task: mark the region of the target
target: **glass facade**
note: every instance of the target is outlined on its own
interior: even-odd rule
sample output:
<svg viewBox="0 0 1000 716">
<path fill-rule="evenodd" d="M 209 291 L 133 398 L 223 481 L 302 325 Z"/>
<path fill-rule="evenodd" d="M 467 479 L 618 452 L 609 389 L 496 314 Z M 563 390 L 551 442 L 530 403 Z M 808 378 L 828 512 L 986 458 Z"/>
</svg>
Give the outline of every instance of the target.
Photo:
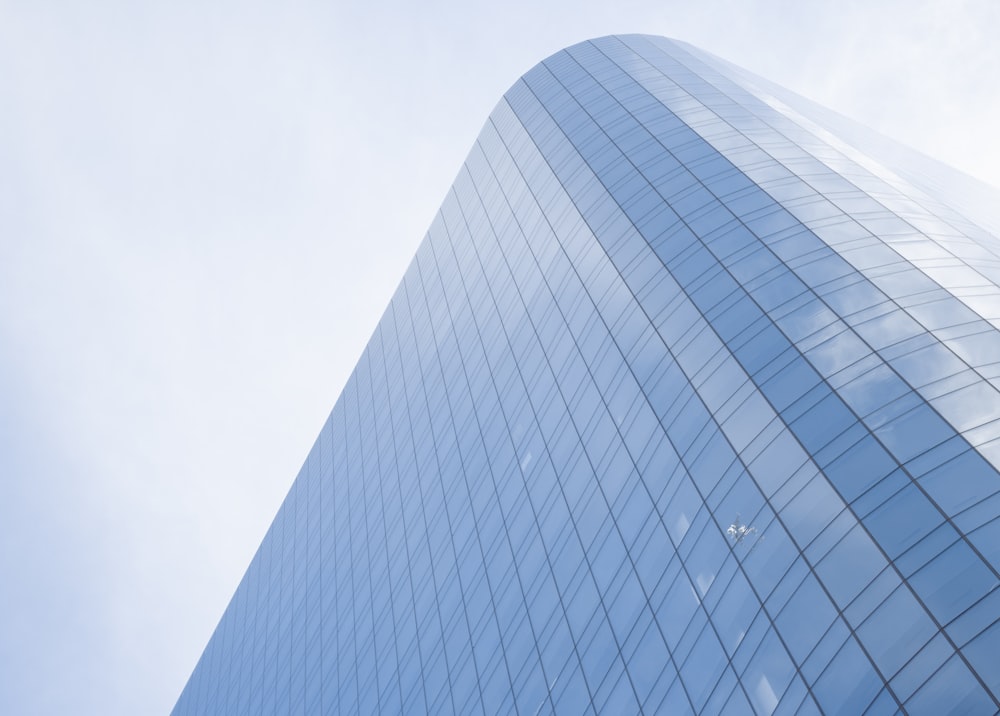
<svg viewBox="0 0 1000 716">
<path fill-rule="evenodd" d="M 563 50 L 532 69 L 507 92 L 487 122 L 174 709 L 177 714 L 330 713 L 706 713 L 996 713 L 1000 691 L 1000 226 L 989 192 L 968 179 L 684 43 L 644 36 L 598 38 Z"/>
</svg>

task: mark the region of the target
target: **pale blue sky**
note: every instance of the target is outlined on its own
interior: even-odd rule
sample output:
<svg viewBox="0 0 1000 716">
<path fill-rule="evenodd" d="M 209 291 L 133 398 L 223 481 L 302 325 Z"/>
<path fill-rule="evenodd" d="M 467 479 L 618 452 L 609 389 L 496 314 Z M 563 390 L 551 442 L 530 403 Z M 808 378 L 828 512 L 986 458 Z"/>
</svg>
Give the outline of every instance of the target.
<svg viewBox="0 0 1000 716">
<path fill-rule="evenodd" d="M 141 4 L 112 0 L 88 3 L 0 1 L 0 690 L 0 713 L 149 714 L 169 711 L 492 105 L 518 76 L 547 54 L 588 37 L 618 32 L 661 34 L 692 42 L 992 183 L 1000 186 L 1000 95 L 1000 5 L 992 0 L 789 2 L 778 0 L 475 2 L 374 3 L 211 1 Z"/>
</svg>

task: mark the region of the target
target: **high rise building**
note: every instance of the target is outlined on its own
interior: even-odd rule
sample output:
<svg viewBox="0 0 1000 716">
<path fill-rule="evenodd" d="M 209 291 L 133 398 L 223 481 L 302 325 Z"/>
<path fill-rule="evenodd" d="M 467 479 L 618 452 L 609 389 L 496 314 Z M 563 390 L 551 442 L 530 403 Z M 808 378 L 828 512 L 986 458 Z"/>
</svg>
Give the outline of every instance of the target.
<svg viewBox="0 0 1000 716">
<path fill-rule="evenodd" d="M 995 713 L 1000 702 L 1000 251 L 995 208 L 983 186 L 686 44 L 642 35 L 586 41 L 548 58 L 516 82 L 492 113 L 175 707 L 178 714 L 384 713 Z"/>
</svg>

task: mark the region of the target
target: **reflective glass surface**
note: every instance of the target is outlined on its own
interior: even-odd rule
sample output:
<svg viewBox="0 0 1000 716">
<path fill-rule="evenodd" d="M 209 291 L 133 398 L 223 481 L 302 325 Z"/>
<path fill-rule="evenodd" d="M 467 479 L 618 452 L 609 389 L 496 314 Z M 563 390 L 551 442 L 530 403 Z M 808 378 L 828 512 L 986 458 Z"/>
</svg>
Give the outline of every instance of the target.
<svg viewBox="0 0 1000 716">
<path fill-rule="evenodd" d="M 642 35 L 588 41 L 551 56 L 518 80 L 491 115 L 176 705 L 175 714 L 368 713 L 995 713 L 1000 705 L 1000 259 L 995 206 L 976 205 L 972 183 L 851 123 L 683 43 Z"/>
</svg>

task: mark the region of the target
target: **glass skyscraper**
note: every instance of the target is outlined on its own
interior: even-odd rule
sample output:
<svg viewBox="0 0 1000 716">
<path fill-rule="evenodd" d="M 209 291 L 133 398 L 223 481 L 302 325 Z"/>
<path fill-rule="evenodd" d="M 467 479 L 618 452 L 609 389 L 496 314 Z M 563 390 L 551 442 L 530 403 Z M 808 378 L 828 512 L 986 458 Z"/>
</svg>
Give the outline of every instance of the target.
<svg viewBox="0 0 1000 716">
<path fill-rule="evenodd" d="M 1000 705 L 1000 214 L 995 196 L 980 184 L 686 44 L 654 37 L 622 36 L 583 42 L 545 60 L 516 82 L 493 111 L 178 701 L 176 714 L 344 713 L 987 714 Z"/>
</svg>

